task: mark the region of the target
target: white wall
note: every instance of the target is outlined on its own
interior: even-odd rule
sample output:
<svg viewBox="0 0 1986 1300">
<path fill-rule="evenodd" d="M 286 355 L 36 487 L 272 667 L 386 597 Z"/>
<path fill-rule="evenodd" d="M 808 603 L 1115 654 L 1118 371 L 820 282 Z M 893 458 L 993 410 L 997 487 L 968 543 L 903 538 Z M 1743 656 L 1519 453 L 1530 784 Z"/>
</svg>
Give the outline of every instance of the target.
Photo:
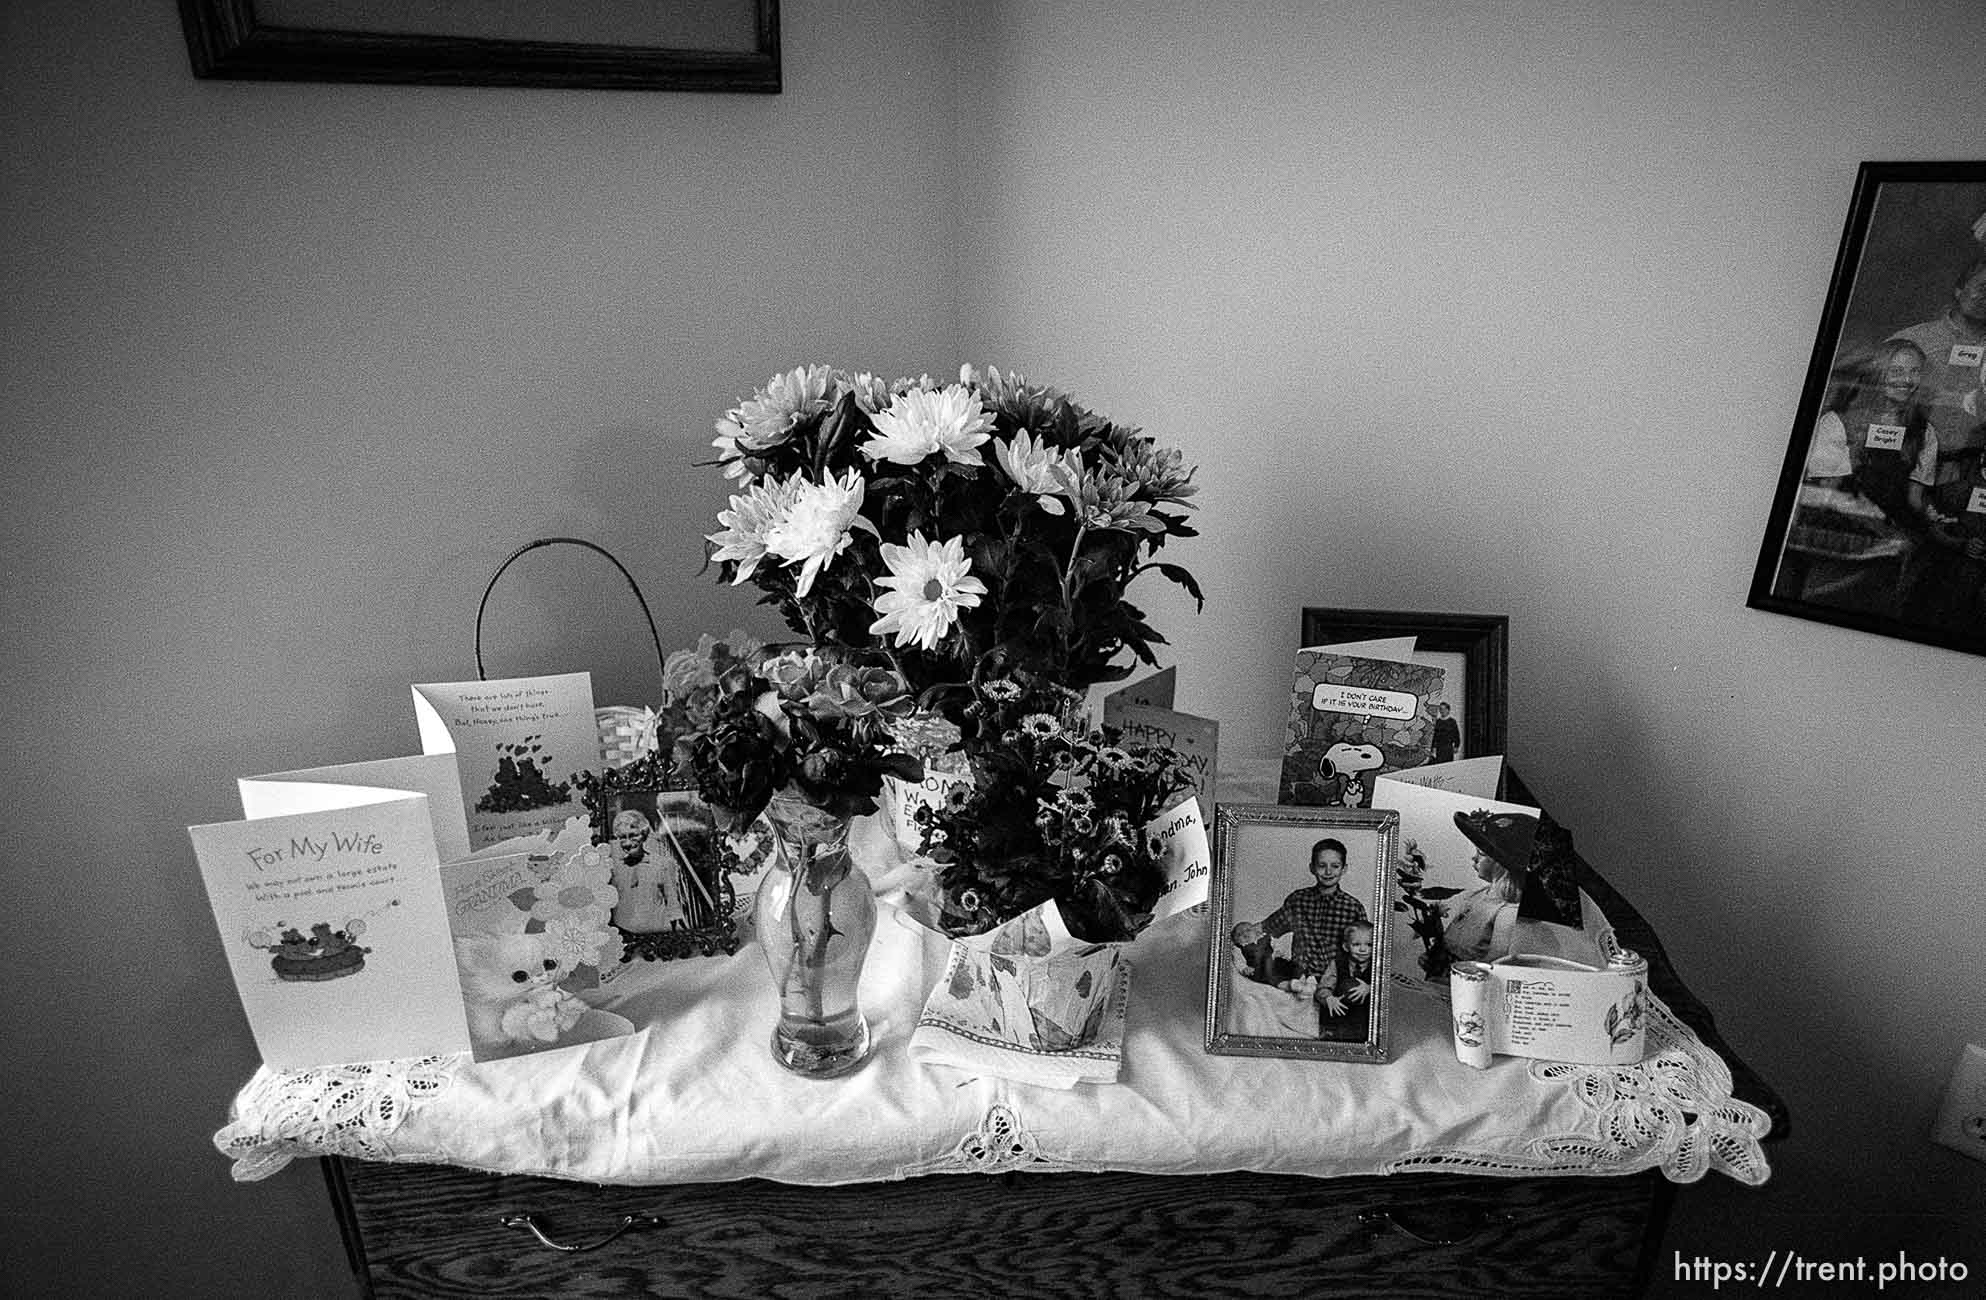
<svg viewBox="0 0 1986 1300">
<path fill-rule="evenodd" d="M 407 682 L 468 675 L 474 601 L 493 563 L 528 537 L 572 532 L 612 546 L 643 580 L 671 643 L 756 613 L 694 574 L 697 532 L 720 498 L 699 457 L 716 413 L 776 367 L 810 357 L 934 374 L 963 356 L 1022 367 L 1189 448 L 1203 464 L 1205 539 L 1178 550 L 1215 595 L 1200 619 L 1158 586 L 1148 604 L 1175 639 L 1187 703 L 1222 718 L 1231 747 L 1272 746 L 1299 609 L 1304 603 L 1511 613 L 1513 754 L 1534 785 L 1663 933 L 1681 969 L 1793 1108 L 1796 1134 L 1763 1193 L 1712 1182 L 1687 1192 L 1671 1245 L 1694 1252 L 1732 1241 L 1844 1251 L 1945 1242 L 1979 1221 L 1983 1171 L 1920 1139 L 1957 1044 L 1982 1040 L 1976 708 L 1985 660 L 1746 611 L 1742 601 L 1858 159 L 1979 156 L 1986 94 L 1971 3 L 1342 5 L 786 5 L 786 93 L 775 98 L 200 83 L 189 78 L 172 7 L 37 2 L 0 10 L 0 545 L 16 844 L 3 858 L 18 917 L 7 1000 L 5 1275 L 45 1293 L 338 1293 L 343 1266 L 321 1189 L 307 1168 L 236 1189 L 206 1138 L 254 1060 L 181 827 L 229 814 L 235 774 L 411 749 Z M 535 567 L 498 597 L 499 670 L 595 668 L 603 700 L 643 698 L 643 641 L 613 580 L 590 575 L 570 598 Z"/>
<path fill-rule="evenodd" d="M 961 299 L 967 351 L 1067 385 L 1112 415 L 1140 423 L 1202 463 L 1204 538 L 1179 550 L 1212 594 L 1203 617 L 1158 583 L 1146 595 L 1176 648 L 1185 705 L 1223 719 L 1223 746 L 1275 747 L 1302 605 L 1509 613 L 1512 759 L 1589 855 L 1644 910 L 1736 1046 L 1790 1102 L 1795 1130 L 1764 1193 L 1742 1193 L 1719 1180 L 1687 1194 L 1670 1246 L 1692 1252 L 1732 1241 L 1850 1252 L 1903 1242 L 1976 1244 L 1986 1170 L 1923 1140 L 1959 1044 L 1984 1039 L 1979 718 L 1982 659 L 1746 610 L 1743 604 L 1860 159 L 1981 157 L 1986 100 L 1976 3 L 1407 3 L 967 7 Z"/>
<path fill-rule="evenodd" d="M 906 0 L 841 8 L 786 7 L 786 93 L 775 97 L 195 82 L 172 4 L 8 4 L 0 47 L 0 320 L 0 554 L 5 554 L 6 781 L 17 829 L 1 869 L 17 899 L 6 1017 L 4 1276 L 20 1295 L 350 1294 L 324 1189 L 308 1163 L 256 1187 L 235 1187 L 208 1139 L 258 1059 L 234 998 L 183 826 L 236 814 L 235 775 L 416 749 L 408 682 L 473 676 L 470 631 L 481 585 L 510 548 L 543 534 L 579 534 L 614 549 L 644 584 L 670 647 L 758 612 L 697 573 L 702 525 L 723 501 L 714 471 L 694 469 L 725 406 L 797 359 L 833 358 L 892 372 L 953 365 L 951 80 L 950 11 Z M 653 699 L 653 669 L 631 600 L 603 564 L 539 552 L 506 580 L 491 608 L 493 672 L 595 668 L 603 702 Z M 553 590 L 561 568 L 580 585 L 569 599 Z"/>
</svg>

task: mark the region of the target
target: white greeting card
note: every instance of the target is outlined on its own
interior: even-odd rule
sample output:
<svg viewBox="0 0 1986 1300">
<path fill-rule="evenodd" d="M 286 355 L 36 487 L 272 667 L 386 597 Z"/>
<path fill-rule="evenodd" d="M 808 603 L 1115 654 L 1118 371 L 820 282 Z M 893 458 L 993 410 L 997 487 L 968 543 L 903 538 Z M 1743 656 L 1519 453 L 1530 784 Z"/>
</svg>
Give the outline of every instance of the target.
<svg viewBox="0 0 1986 1300">
<path fill-rule="evenodd" d="M 1144 826 L 1144 834 L 1157 838 L 1162 847 L 1166 883 L 1153 911 L 1153 923 L 1203 903 L 1208 898 L 1211 856 L 1206 827 L 1200 804 L 1196 798 L 1189 797 Z"/>
<path fill-rule="evenodd" d="M 1299 653 L 1319 654 L 1323 653 L 1401 663 L 1411 663 L 1417 647 L 1417 637 L 1411 636 L 1380 638 L 1346 643 L 1301 647 Z"/>
<path fill-rule="evenodd" d="M 572 779 L 579 771 L 600 769 L 602 758 L 589 673 L 418 685 L 412 688 L 424 753 L 454 753 L 457 762 L 471 845 L 478 849 L 514 837 L 556 828 L 585 810 Z"/>
<path fill-rule="evenodd" d="M 1375 782 L 1372 808 L 1396 810 L 1400 816 L 1399 844 L 1404 876 L 1396 863 L 1396 882 L 1406 923 L 1393 926 L 1392 971 L 1409 978 L 1419 975 L 1445 987 L 1447 960 L 1492 960 L 1508 955 L 1517 938 L 1518 906 L 1524 867 L 1516 869 L 1513 884 L 1480 875 L 1474 867 L 1479 847 L 1457 824 L 1456 814 L 1508 815 L 1515 820 L 1504 823 L 1512 842 L 1501 851 L 1518 863 L 1527 865 L 1539 815 L 1537 808 L 1407 783 L 1388 775 Z M 1429 922 L 1438 918 L 1443 933 L 1438 952 L 1434 945 Z"/>
<path fill-rule="evenodd" d="M 1492 755 L 1398 770 L 1387 774 L 1385 780 L 1442 790 L 1476 799 L 1493 799 L 1500 793 L 1504 761 L 1503 755 Z"/>
<path fill-rule="evenodd" d="M 339 791 L 346 787 L 368 787 L 426 794 L 438 853 L 443 862 L 466 856 L 470 851 L 459 771 L 453 754 L 418 755 L 334 765 L 242 778 L 237 781 L 245 816 L 250 820 L 340 806 L 348 801 Z"/>
<path fill-rule="evenodd" d="M 574 851 L 486 853 L 439 868 L 453 936 L 453 955 L 475 1060 L 500 1059 L 631 1034 L 635 1028 L 626 1018 L 589 1007 L 578 995 L 601 985 L 603 969 L 618 968 L 623 942 L 608 920 L 617 901 L 607 849 L 589 844 Z"/>
<path fill-rule="evenodd" d="M 188 828 L 245 1013 L 266 1065 L 283 1070 L 469 1050 L 468 1030 L 456 978 L 427 795 L 401 791 L 306 782 L 295 787 L 297 797 L 326 805 L 312 810 Z"/>
</svg>

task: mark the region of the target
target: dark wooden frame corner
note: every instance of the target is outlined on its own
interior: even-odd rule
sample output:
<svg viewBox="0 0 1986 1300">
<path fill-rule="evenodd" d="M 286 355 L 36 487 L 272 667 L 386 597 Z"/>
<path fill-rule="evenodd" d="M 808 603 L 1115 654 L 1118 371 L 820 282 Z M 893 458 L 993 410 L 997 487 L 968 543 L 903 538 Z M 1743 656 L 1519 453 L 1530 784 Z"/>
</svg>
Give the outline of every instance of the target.
<svg viewBox="0 0 1986 1300">
<path fill-rule="evenodd" d="M 1508 617 L 1503 615 L 1404 612 L 1307 607 L 1302 610 L 1301 647 L 1414 635 L 1421 650 L 1465 655 L 1466 692 L 1472 704 L 1463 720 L 1464 754 L 1473 758 L 1507 753 L 1508 662 Z"/>
<path fill-rule="evenodd" d="M 779 93 L 782 87 L 777 0 L 737 0 L 752 12 L 755 40 L 750 51 L 467 37 L 276 26 L 257 17 L 255 0 L 178 0 L 194 76 L 205 79 L 763 93 Z"/>
</svg>

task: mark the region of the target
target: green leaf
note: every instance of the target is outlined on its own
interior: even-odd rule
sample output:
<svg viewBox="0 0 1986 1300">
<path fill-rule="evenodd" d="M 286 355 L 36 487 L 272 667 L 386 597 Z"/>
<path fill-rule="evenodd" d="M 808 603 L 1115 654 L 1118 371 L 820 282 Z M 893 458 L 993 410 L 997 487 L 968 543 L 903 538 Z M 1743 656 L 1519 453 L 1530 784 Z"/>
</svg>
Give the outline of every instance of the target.
<svg viewBox="0 0 1986 1300">
<path fill-rule="evenodd" d="M 1196 602 L 1196 612 L 1203 611 L 1205 602 L 1203 592 L 1192 574 L 1182 566 L 1171 563 L 1159 563 L 1155 566 L 1161 575 L 1182 586 L 1193 596 Z"/>
</svg>

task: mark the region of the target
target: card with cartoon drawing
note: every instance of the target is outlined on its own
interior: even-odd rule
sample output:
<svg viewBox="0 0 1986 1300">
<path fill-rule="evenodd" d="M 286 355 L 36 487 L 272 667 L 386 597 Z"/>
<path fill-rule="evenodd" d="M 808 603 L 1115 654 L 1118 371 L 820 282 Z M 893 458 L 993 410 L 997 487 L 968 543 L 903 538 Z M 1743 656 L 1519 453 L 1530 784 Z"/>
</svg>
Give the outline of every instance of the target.
<svg viewBox="0 0 1986 1300">
<path fill-rule="evenodd" d="M 586 813 L 572 777 L 603 765 L 589 673 L 535 677 L 414 685 L 412 689 L 424 753 L 455 753 L 472 847 L 480 849 L 513 837 L 559 828 L 568 817 Z"/>
<path fill-rule="evenodd" d="M 1424 764 L 1432 751 L 1433 704 L 1442 694 L 1445 672 L 1438 667 L 1344 654 L 1336 647 L 1301 649 L 1296 656 L 1277 803 L 1357 807 L 1371 806 L 1373 784 L 1381 774 Z"/>
<path fill-rule="evenodd" d="M 243 1006 L 266 1065 L 285 1070 L 468 1050 L 469 1036 L 452 956 L 427 796 L 394 790 L 313 785 L 297 790 L 323 805 L 307 811 L 192 827 L 189 832 Z"/>
<path fill-rule="evenodd" d="M 582 841 L 577 847 L 484 855 L 442 865 L 441 878 L 453 935 L 453 952 L 475 1060 L 499 1059 L 632 1034 L 635 1026 L 623 1017 L 589 1006 L 580 995 L 601 986 L 602 969 L 618 969 L 624 942 L 608 920 L 617 901 L 608 850 Z"/>
</svg>

